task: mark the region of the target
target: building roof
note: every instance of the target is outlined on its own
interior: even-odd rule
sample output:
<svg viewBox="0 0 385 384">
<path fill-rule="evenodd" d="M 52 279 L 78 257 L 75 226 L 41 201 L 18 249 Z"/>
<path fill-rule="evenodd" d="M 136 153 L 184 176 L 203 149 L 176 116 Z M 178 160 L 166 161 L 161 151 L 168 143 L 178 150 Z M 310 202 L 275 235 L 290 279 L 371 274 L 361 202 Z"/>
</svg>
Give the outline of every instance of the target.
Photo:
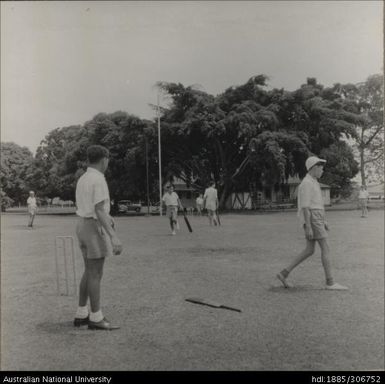
<svg viewBox="0 0 385 384">
<path fill-rule="evenodd" d="M 384 183 L 380 183 L 382 184 L 372 185 L 367 186 L 367 191 L 370 193 L 384 193 L 385 185 Z"/>
</svg>

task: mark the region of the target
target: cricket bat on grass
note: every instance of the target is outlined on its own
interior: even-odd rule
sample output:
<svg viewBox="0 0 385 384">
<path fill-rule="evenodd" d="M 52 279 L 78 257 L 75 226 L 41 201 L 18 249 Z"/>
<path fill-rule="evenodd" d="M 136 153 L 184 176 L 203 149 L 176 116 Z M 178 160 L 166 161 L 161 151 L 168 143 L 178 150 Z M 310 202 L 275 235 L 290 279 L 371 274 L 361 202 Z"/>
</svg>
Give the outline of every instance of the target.
<svg viewBox="0 0 385 384">
<path fill-rule="evenodd" d="M 226 309 L 238 312 L 243 312 L 239 309 L 223 305 L 213 301 L 200 298 L 187 298 L 186 301 L 196 304 L 204 305 L 215 308 L 219 308 Z"/>
</svg>

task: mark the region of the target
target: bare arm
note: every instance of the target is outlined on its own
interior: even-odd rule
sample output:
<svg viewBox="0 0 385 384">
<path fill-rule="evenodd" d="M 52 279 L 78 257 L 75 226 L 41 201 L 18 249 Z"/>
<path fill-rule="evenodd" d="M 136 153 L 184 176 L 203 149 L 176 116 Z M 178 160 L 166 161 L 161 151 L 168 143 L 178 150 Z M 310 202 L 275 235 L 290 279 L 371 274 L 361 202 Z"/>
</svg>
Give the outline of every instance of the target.
<svg viewBox="0 0 385 384">
<path fill-rule="evenodd" d="M 303 210 L 305 222 L 305 231 L 306 237 L 308 240 L 312 240 L 313 238 L 313 233 L 310 220 L 310 214 L 311 216 L 310 210 L 308 207 L 304 207 Z"/>
<path fill-rule="evenodd" d="M 110 216 L 105 212 L 104 207 L 104 201 L 102 201 L 95 205 L 95 212 L 98 219 L 102 226 L 110 237 L 111 239 L 114 254 L 119 255 L 122 251 L 122 245 L 113 227 L 113 221 L 112 221 Z"/>
</svg>

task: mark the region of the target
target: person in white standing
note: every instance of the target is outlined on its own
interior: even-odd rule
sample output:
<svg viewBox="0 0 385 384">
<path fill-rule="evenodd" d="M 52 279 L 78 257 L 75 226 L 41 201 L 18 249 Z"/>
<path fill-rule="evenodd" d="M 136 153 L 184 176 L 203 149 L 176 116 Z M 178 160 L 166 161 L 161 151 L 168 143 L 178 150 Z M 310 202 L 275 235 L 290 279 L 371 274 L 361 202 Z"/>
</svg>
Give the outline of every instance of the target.
<svg viewBox="0 0 385 384">
<path fill-rule="evenodd" d="M 101 279 L 102 279 L 105 258 L 109 257 L 114 254 L 119 255 L 122 251 L 122 244 L 116 234 L 113 220 L 109 214 L 110 210 L 110 199 L 108 186 L 104 174 L 107 169 L 109 161 L 109 151 L 104 147 L 94 144 L 87 149 L 88 166 L 87 170 L 79 179 L 76 186 L 76 196 L 77 214 L 79 218 L 76 231 L 85 266 L 85 270 L 80 282 L 78 307 L 74 321 L 74 326 L 88 325 L 88 329 L 99 330 L 112 330 L 120 328 L 111 324 L 103 315 L 100 304 Z M 90 300 L 91 312 L 90 314 L 87 305 L 88 297 Z"/>
<path fill-rule="evenodd" d="M 200 217 L 202 214 L 203 205 L 204 199 L 203 201 L 203 196 L 204 195 L 200 194 L 199 195 L 196 199 L 196 203 L 197 213 Z"/>
<path fill-rule="evenodd" d="M 172 185 L 168 185 L 165 190 L 167 190 L 162 199 L 163 202 L 166 206 L 166 216 L 168 217 L 172 233 L 170 234 L 175 235 L 175 227 L 178 231 L 180 228 L 177 218 L 178 212 L 178 208 L 183 209 L 182 205 L 179 198 L 178 193 L 174 192 L 174 188 Z"/>
<path fill-rule="evenodd" d="M 218 221 L 216 213 L 216 211 L 218 207 L 218 195 L 217 190 L 215 187 L 215 182 L 213 181 L 211 182 L 210 182 L 209 186 L 205 191 L 203 199 L 204 199 L 204 207 L 207 209 L 210 226 L 214 225 L 218 225 Z"/>
<path fill-rule="evenodd" d="M 27 200 L 28 209 L 29 217 L 28 227 L 31 227 L 32 229 L 34 220 L 37 210 L 37 203 L 34 191 L 30 191 L 29 194 L 29 196 Z"/>
<path fill-rule="evenodd" d="M 369 196 L 369 194 L 367 190 L 365 185 L 362 185 L 360 189 L 358 199 L 359 197 L 359 202 L 361 210 L 361 216 L 362 218 L 367 217 L 368 213 L 368 208 L 367 208 Z"/>
<path fill-rule="evenodd" d="M 301 219 L 305 233 L 306 241 L 306 247 L 287 267 L 277 274 L 277 277 L 286 289 L 291 287 L 287 280 L 290 272 L 314 253 L 316 241 L 320 245 L 321 251 L 321 258 L 326 280 L 326 284 L 325 288 L 329 290 L 347 290 L 348 288 L 337 283 L 335 283 L 332 276 L 329 256 L 330 252 L 329 245 L 327 240 L 329 228 L 325 218 L 324 204 L 321 189 L 318 180 L 323 175 L 323 166 L 327 161 L 311 155 L 306 161 L 305 165 L 308 172 L 298 188 L 298 213 Z"/>
</svg>

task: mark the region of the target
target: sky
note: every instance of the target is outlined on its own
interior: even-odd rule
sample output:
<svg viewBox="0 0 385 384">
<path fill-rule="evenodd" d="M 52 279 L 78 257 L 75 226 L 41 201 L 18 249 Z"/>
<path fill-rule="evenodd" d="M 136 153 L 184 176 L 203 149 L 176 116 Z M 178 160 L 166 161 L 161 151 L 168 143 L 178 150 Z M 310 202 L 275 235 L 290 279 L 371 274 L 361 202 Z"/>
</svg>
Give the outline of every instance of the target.
<svg viewBox="0 0 385 384">
<path fill-rule="evenodd" d="M 45 135 L 55 128 L 84 123 L 100 112 L 109 113 L 122 110 L 142 118 L 152 118 L 156 115 L 149 104 L 156 104 L 157 92 L 155 85 L 156 81 L 179 82 L 186 86 L 196 84 L 210 94 L 219 94 L 229 87 L 243 84 L 252 76 L 264 74 L 269 77 L 269 86 L 294 90 L 307 81 L 306 77 L 316 77 L 319 83 L 329 87 L 335 83 L 355 83 L 363 81 L 370 75 L 383 72 L 383 5 L 381 1 L 156 1 L 95 1 L 8 2 L 1 2 L 1 142 L 12 141 L 34 152 Z"/>
</svg>

